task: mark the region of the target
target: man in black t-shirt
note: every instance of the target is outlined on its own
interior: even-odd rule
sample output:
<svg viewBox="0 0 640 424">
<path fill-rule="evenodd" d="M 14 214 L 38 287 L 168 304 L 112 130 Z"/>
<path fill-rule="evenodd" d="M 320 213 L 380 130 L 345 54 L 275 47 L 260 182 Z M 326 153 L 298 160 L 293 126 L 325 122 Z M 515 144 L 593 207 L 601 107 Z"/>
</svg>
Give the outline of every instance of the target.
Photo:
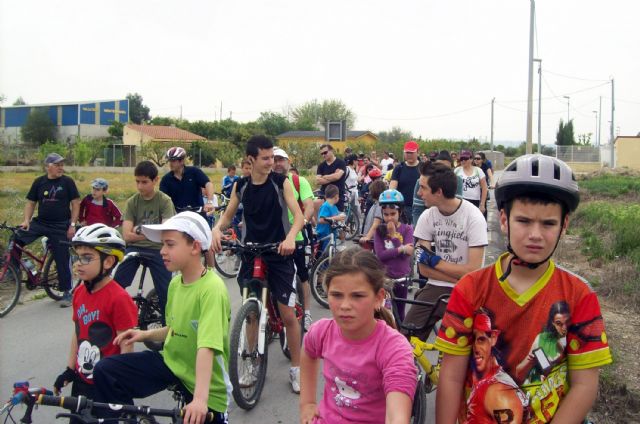
<svg viewBox="0 0 640 424">
<path fill-rule="evenodd" d="M 64 293 L 59 307 L 69 307 L 71 303 L 71 276 L 69 246 L 65 243 L 72 238 L 75 233 L 75 226 L 78 219 L 80 203 L 80 197 L 75 183 L 73 179 L 64 175 L 64 158 L 56 153 L 50 153 L 45 160 L 46 174 L 35 179 L 26 197 L 27 201 L 24 211 L 24 220 L 20 226 L 24 229 L 18 233 L 16 244 L 23 246 L 28 244 L 43 236 L 47 236 L 53 252 L 58 274 L 59 287 Z M 38 204 L 38 216 L 32 219 L 35 209 Z M 20 250 L 16 248 L 16 253 L 20 255 Z"/>
<path fill-rule="evenodd" d="M 417 142 L 410 140 L 404 144 L 404 161 L 394 168 L 392 174 L 389 189 L 395 189 L 401 192 L 404 198 L 405 205 L 403 213 L 405 222 L 411 223 L 414 190 L 416 183 L 420 176 L 418 168 L 419 161 L 418 156 L 418 150 L 419 146 Z"/>
<path fill-rule="evenodd" d="M 318 165 L 316 174 L 316 183 L 321 185 L 322 194 L 327 185 L 332 184 L 338 187 L 340 193 L 338 202 L 336 205 L 340 211 L 344 211 L 345 180 L 346 178 L 346 162 L 336 157 L 332 146 L 328 144 L 320 145 L 320 153 L 323 157 L 324 161 Z M 317 212 L 324 201 L 323 199 L 319 199 L 314 202 L 314 203 Z"/>
</svg>

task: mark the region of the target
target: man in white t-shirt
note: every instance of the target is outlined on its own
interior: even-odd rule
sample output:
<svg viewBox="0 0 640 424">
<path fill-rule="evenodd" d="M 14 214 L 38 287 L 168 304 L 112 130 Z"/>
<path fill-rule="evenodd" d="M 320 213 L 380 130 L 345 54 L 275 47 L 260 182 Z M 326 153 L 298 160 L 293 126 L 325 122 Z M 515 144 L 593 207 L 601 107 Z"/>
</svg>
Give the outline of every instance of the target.
<svg viewBox="0 0 640 424">
<path fill-rule="evenodd" d="M 441 296 L 450 294 L 457 281 L 464 275 L 483 266 L 485 247 L 488 243 L 486 222 L 479 209 L 467 201 L 456 197 L 457 178 L 452 169 L 444 164 L 424 163 L 420 165 L 419 196 L 431 207 L 420 215 L 413 235 L 418 241 L 419 248 L 415 251 L 419 261 L 420 274 L 429 278 L 428 284 L 416 293 L 416 300 L 435 303 Z M 440 304 L 432 315 L 432 307 L 414 305 L 407 314 L 404 323 L 411 323 L 420 328 L 426 325 L 425 330 L 417 333 L 420 338 L 426 339 L 431 328 L 444 314 L 446 305 Z M 433 242 L 435 246 L 435 252 L 430 249 Z"/>
<path fill-rule="evenodd" d="M 389 152 L 385 151 L 383 155 L 383 159 L 380 162 L 380 166 L 383 173 L 387 171 L 389 171 L 391 165 L 393 165 L 393 160 L 394 159 L 389 156 Z"/>
</svg>

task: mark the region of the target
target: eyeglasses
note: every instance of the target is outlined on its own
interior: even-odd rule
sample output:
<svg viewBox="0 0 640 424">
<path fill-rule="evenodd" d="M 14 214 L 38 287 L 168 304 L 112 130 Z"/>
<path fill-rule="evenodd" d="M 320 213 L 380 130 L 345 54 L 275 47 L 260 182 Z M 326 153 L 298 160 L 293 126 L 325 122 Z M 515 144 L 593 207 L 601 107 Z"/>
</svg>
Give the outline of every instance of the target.
<svg viewBox="0 0 640 424">
<path fill-rule="evenodd" d="M 470 159 L 470 157 L 461 157 L 460 159 L 461 161 L 465 161 Z"/>
<path fill-rule="evenodd" d="M 73 262 L 77 262 L 82 265 L 87 265 L 91 263 L 93 261 L 98 259 L 96 258 L 91 255 L 72 255 L 72 260 Z"/>
<path fill-rule="evenodd" d="M 481 158 L 479 157 L 474 157 L 474 160 L 481 160 Z"/>
<path fill-rule="evenodd" d="M 325 155 L 329 152 L 328 151 L 324 151 L 319 153 L 324 156 Z"/>
</svg>

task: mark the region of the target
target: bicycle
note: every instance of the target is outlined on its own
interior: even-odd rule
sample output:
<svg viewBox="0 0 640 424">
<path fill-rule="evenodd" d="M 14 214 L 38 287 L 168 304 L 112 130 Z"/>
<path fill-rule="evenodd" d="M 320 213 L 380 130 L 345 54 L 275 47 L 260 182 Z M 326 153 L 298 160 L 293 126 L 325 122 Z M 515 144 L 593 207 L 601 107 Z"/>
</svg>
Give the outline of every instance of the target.
<svg viewBox="0 0 640 424">
<path fill-rule="evenodd" d="M 6 413 L 5 422 L 16 422 L 12 415 L 13 408 L 20 404 L 26 405 L 26 410 L 19 422 L 26 423 L 32 423 L 32 415 L 34 407 L 41 405 L 59 407 L 71 412 L 56 414 L 56 419 L 63 418 L 72 418 L 86 424 L 94 424 L 112 422 L 116 422 L 143 424 L 152 424 L 157 423 L 156 417 L 165 417 L 170 418 L 172 423 L 181 423 L 184 415 L 184 398 L 178 398 L 178 406 L 172 409 L 163 409 L 140 405 L 129 405 L 98 403 L 84 396 L 73 397 L 69 396 L 54 396 L 50 390 L 43 388 L 30 388 L 28 381 L 14 383 L 12 396 L 0 409 L 0 416 Z M 93 414 L 98 411 L 119 411 L 127 416 L 116 418 L 96 418 Z M 210 423 L 215 419 L 213 412 L 209 412 L 205 418 L 205 422 Z"/>
<path fill-rule="evenodd" d="M 256 406 L 260 398 L 265 383 L 268 358 L 268 345 L 278 335 L 282 352 L 290 359 L 290 354 L 287 341 L 285 327 L 278 310 L 275 299 L 273 299 L 269 290 L 266 276 L 268 271 L 263 255 L 276 252 L 280 243 L 259 244 L 255 243 L 233 243 L 223 240 L 222 245 L 245 256 L 253 256 L 253 271 L 251 280 L 239 282 L 242 289 L 242 305 L 235 318 L 230 335 L 230 344 L 229 375 L 233 387 L 232 394 L 237 405 L 242 409 L 249 410 Z M 304 330 L 304 311 L 299 300 L 295 306 L 296 317 L 299 323 L 302 335 Z"/>
<path fill-rule="evenodd" d="M 163 319 L 161 306 L 155 288 L 152 288 L 145 296 L 143 293 L 143 287 L 148 268 L 146 261 L 154 259 L 154 254 L 142 252 L 131 252 L 126 254 L 122 261 L 118 266 L 128 260 L 137 259 L 142 267 L 141 273 L 136 294 L 132 299 L 138 308 L 138 327 L 143 330 L 163 327 Z M 149 341 L 144 341 L 145 346 L 149 349 L 158 351 L 162 349 L 163 342 Z M 113 275 L 116 275 L 114 269 Z"/>
<path fill-rule="evenodd" d="M 330 234 L 315 241 L 320 245 L 323 241 L 327 240 L 328 242 L 318 259 L 312 264 L 309 277 L 309 282 L 312 295 L 317 302 L 323 307 L 328 309 L 329 305 L 327 299 L 327 293 L 324 278 L 324 274 L 328 268 L 330 262 L 337 251 L 337 240 L 334 234 L 335 229 L 344 228 L 345 224 L 341 222 L 334 221 L 328 218 L 323 218 L 329 222 L 331 227 Z"/>
<path fill-rule="evenodd" d="M 219 273 L 221 275 L 227 278 L 232 278 L 237 277 L 241 263 L 241 257 L 231 249 L 224 249 L 220 252 L 215 254 L 215 268 Z M 228 228 L 223 234 L 226 240 L 235 244 L 238 242 L 238 237 L 236 231 L 232 228 Z"/>
<path fill-rule="evenodd" d="M 64 291 L 60 288 L 57 276 L 57 270 L 50 241 L 44 236 L 41 240 L 43 252 L 40 256 L 15 242 L 17 235 L 22 228 L 18 226 L 8 226 L 5 222 L 0 225 L 0 230 L 7 230 L 11 232 L 6 250 L 0 260 L 0 317 L 7 315 L 16 305 L 20 297 L 22 277 L 26 276 L 24 282 L 27 289 L 32 290 L 43 288 L 48 296 L 57 301 L 63 298 Z M 16 248 L 20 252 L 20 256 L 15 252 Z"/>
<path fill-rule="evenodd" d="M 359 234 L 360 234 L 361 226 L 360 217 L 355 206 L 355 203 L 353 199 L 353 194 L 348 187 L 345 196 L 345 210 L 344 212 L 346 217 L 345 222 L 345 240 L 351 240 Z"/>
<path fill-rule="evenodd" d="M 427 342 L 420 339 L 416 334 L 420 334 L 427 330 L 427 324 L 439 309 L 441 304 L 445 309 L 449 299 L 449 294 L 442 295 L 434 302 L 427 302 L 411 299 L 398 298 L 393 295 L 393 291 L 389 285 L 385 286 L 386 298 L 390 304 L 384 304 L 391 309 L 394 319 L 399 330 L 403 330 L 412 347 L 414 358 L 418 369 L 417 384 L 412 407 L 412 423 L 417 424 L 425 423 L 427 411 L 426 395 L 436 390 L 439 378 L 439 370 L 442 354 L 438 353 L 438 361 L 433 365 L 427 356 L 427 352 L 438 352 L 434 343 Z M 431 311 L 423 326 L 417 326 L 412 323 L 404 323 L 400 318 L 397 303 L 430 307 Z M 403 284 L 407 285 L 418 284 L 424 284 L 424 280 L 407 277 L 388 280 L 392 284 Z M 437 336 L 438 328 L 437 322 L 430 328 L 428 333 L 432 332 Z"/>
</svg>

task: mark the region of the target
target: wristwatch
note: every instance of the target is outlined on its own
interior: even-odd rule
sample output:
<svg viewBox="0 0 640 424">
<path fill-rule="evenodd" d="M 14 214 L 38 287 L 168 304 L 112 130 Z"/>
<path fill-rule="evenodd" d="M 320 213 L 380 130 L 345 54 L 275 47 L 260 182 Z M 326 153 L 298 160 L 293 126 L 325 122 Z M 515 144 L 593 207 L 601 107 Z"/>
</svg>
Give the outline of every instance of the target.
<svg viewBox="0 0 640 424">
<path fill-rule="evenodd" d="M 135 232 L 137 235 L 141 235 L 142 234 L 142 230 L 140 225 L 138 225 L 137 227 L 136 225 Z"/>
<path fill-rule="evenodd" d="M 77 224 L 75 222 L 71 222 L 73 223 L 70 223 L 71 228 L 72 227 L 76 227 Z"/>
</svg>

